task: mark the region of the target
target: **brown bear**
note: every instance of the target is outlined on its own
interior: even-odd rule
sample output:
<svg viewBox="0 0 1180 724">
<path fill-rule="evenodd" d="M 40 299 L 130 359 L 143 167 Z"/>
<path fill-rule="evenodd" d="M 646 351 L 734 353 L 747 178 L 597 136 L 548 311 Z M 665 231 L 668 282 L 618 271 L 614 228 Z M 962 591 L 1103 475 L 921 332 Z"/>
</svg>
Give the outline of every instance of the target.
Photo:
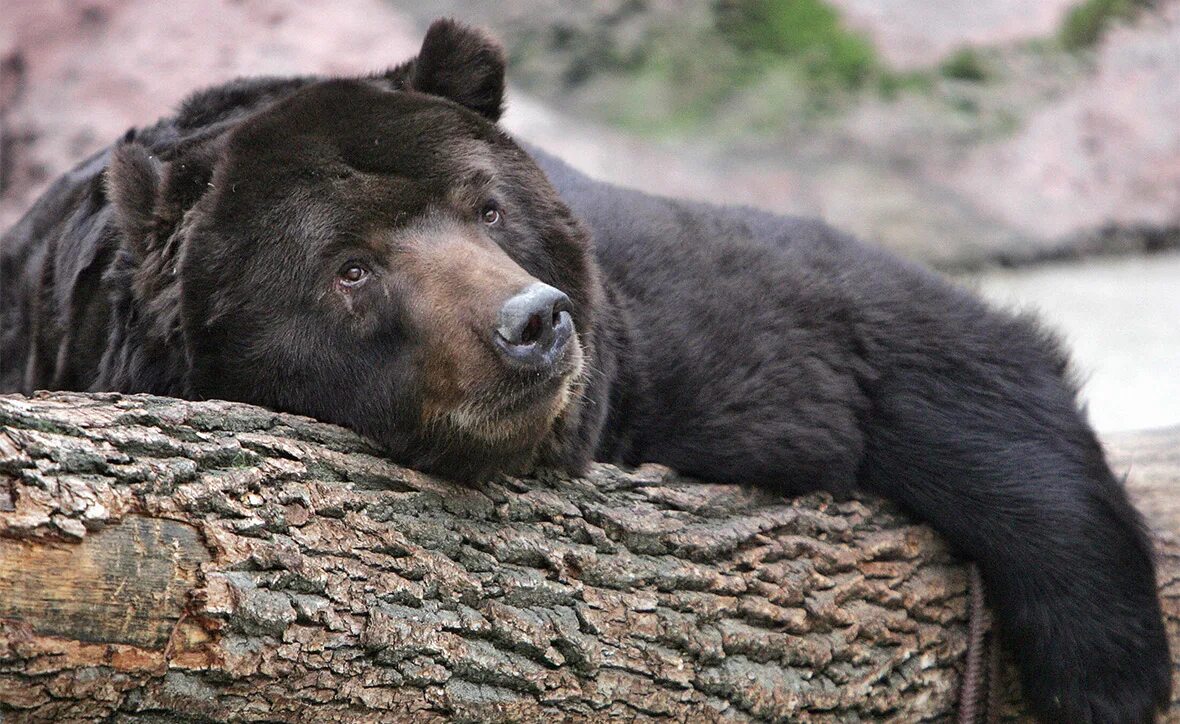
<svg viewBox="0 0 1180 724">
<path fill-rule="evenodd" d="M 996 311 L 937 276 L 810 220 L 654 197 L 593 181 L 548 155 L 521 146 L 497 126 L 504 92 L 504 60 L 500 47 L 477 31 L 443 20 L 431 26 L 418 57 L 383 74 L 351 79 L 248 79 L 196 94 L 173 117 L 136 131 L 60 179 L 2 240 L 2 390 L 112 390 L 246 401 L 346 425 L 373 438 L 398 462 L 464 480 L 548 466 L 578 473 L 592 460 L 663 463 L 703 479 L 760 485 L 782 493 L 864 490 L 886 496 L 929 523 L 980 566 L 1007 645 L 1019 662 L 1025 693 L 1043 719 L 1075 722 L 1141 722 L 1169 699 L 1170 665 L 1149 540 L 1077 404 L 1063 351 L 1033 320 Z"/>
</svg>

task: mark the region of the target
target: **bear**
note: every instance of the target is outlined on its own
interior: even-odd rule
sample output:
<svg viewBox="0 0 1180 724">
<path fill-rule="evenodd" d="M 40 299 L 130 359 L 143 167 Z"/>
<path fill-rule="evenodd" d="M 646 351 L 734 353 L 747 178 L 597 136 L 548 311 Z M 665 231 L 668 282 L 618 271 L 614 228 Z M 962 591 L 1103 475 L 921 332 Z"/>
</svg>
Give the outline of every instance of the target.
<svg viewBox="0 0 1180 724">
<path fill-rule="evenodd" d="M 493 39 L 453 20 L 432 24 L 416 58 L 369 77 L 243 79 L 189 96 L 174 116 L 132 131 L 58 180 L 0 241 L 0 392 L 51 388 L 238 400 L 345 425 L 373 439 L 396 462 L 475 485 L 490 475 L 553 468 L 577 475 L 593 460 L 630 465 L 655 461 L 702 480 L 755 485 L 789 496 L 815 490 L 882 495 L 929 524 L 977 565 L 1031 707 L 1045 721 L 1136 722 L 1150 720 L 1170 695 L 1171 668 L 1148 535 L 1082 412 L 1063 347 L 1033 319 L 996 310 L 937 275 L 813 220 L 658 197 L 596 181 L 500 129 L 505 89 L 505 54 Z"/>
</svg>

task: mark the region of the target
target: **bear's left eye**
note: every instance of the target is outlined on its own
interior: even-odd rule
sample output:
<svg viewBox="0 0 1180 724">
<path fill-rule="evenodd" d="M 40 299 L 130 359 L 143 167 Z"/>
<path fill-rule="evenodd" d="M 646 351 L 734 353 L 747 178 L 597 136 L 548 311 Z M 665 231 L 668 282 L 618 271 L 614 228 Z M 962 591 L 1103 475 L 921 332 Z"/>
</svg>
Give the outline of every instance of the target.
<svg viewBox="0 0 1180 724">
<path fill-rule="evenodd" d="M 342 267 L 338 273 L 338 277 L 341 284 L 347 287 L 354 287 L 360 284 L 366 280 L 370 273 L 368 269 L 359 263 L 353 262 L 349 262 Z"/>
<path fill-rule="evenodd" d="M 488 225 L 496 225 L 502 220 L 502 214 L 498 206 L 493 202 L 487 202 L 481 211 L 481 218 L 484 223 Z"/>
</svg>

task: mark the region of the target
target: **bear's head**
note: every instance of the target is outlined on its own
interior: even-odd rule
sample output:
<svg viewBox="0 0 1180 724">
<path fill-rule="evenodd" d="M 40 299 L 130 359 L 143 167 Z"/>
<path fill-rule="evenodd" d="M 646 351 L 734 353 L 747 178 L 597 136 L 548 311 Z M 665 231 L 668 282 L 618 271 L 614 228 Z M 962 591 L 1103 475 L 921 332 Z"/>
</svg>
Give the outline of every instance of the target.
<svg viewBox="0 0 1180 724">
<path fill-rule="evenodd" d="M 183 395 L 244 401 L 344 424 L 380 442 L 398 462 L 466 480 L 543 463 L 577 468 L 589 453 L 578 440 L 594 341 L 594 316 L 602 295 L 586 234 L 534 163 L 498 126 L 504 87 L 503 51 L 483 34 L 446 20 L 431 26 L 418 57 L 384 75 L 359 79 L 314 81 L 238 118 L 231 113 L 159 159 L 134 141 L 117 148 L 107 179 L 125 246 L 134 260 L 133 301 L 171 346 L 183 348 Z"/>
</svg>

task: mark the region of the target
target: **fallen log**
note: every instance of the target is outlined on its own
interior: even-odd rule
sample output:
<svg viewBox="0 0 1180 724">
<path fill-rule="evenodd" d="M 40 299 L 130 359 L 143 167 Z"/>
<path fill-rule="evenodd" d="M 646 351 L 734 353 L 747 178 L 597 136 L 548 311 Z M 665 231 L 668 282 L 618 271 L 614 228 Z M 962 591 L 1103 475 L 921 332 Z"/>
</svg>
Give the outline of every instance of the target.
<svg viewBox="0 0 1180 724">
<path fill-rule="evenodd" d="M 823 493 L 786 501 L 752 489 L 697 483 L 656 465 L 627 470 L 599 464 L 584 478 L 501 479 L 478 488 L 461 487 L 392 464 L 364 439 L 342 428 L 242 404 L 103 394 L 44 393 L 0 398 L 0 721 L 264 720 L 275 721 L 666 719 L 701 721 L 781 720 L 905 722 L 952 717 L 965 660 L 969 569 L 931 532 L 876 499 L 836 501 Z M 1180 502 L 1180 429 L 1112 439 L 1111 451 L 1157 531 L 1165 611 L 1174 640 L 1180 640 Z M 1010 669 L 999 688 L 1006 715 L 1020 715 L 1019 691 Z"/>
</svg>

